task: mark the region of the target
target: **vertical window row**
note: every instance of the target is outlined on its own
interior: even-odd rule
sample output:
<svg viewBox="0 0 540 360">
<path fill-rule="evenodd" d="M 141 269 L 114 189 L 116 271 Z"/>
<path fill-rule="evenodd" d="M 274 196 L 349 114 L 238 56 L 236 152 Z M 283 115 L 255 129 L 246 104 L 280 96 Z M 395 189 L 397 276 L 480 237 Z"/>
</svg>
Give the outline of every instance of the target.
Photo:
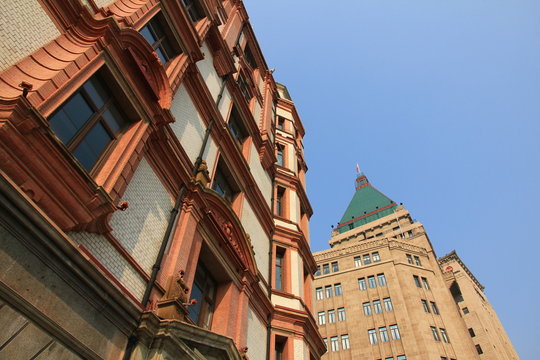
<svg viewBox="0 0 540 360">
<path fill-rule="evenodd" d="M 334 296 L 341 296 L 342 294 L 342 288 L 341 283 L 337 283 L 333 285 L 333 291 L 332 289 L 332 285 L 328 285 L 324 286 L 324 291 L 323 293 L 323 288 L 321 287 L 316 288 L 315 293 L 317 301 L 318 300 L 322 300 L 325 295 L 327 297 L 325 298 L 330 298 Z"/>
<path fill-rule="evenodd" d="M 336 261 L 329 264 L 323 264 L 322 267 L 322 273 L 323 275 L 330 274 L 330 270 L 331 268 L 332 272 L 338 272 L 339 270 L 339 265 L 337 261 Z M 317 266 L 317 270 L 315 274 L 315 276 L 320 276 L 321 274 L 321 266 Z"/>
<path fill-rule="evenodd" d="M 393 306 L 391 300 L 391 298 L 385 298 L 384 297 L 382 305 L 380 300 L 373 300 L 373 310 L 372 312 L 372 307 L 370 302 L 364 302 L 363 305 L 364 316 L 369 316 L 373 314 L 382 313 L 383 311 L 383 304 L 384 306 L 385 311 L 393 311 Z"/>
<path fill-rule="evenodd" d="M 362 291 L 367 290 L 367 286 L 369 286 L 369 288 L 377 288 L 377 282 L 379 286 L 382 287 L 387 285 L 387 283 L 384 272 L 380 274 L 374 275 L 372 275 L 367 277 L 367 281 L 366 283 L 366 278 L 364 277 L 358 279 L 359 289 Z"/>
<path fill-rule="evenodd" d="M 381 260 L 380 256 L 378 252 L 374 252 L 370 254 L 366 254 L 359 256 L 355 256 L 354 259 L 354 266 L 357 267 L 361 267 L 363 263 L 363 265 L 368 265 L 372 263 L 380 262 Z"/>
<path fill-rule="evenodd" d="M 377 336 L 377 329 L 368 329 L 368 337 L 370 344 L 374 345 L 378 343 L 380 338 L 380 342 L 387 342 L 391 340 L 400 340 L 400 333 L 397 324 L 393 324 L 388 327 L 384 326 L 385 327 L 379 327 L 378 330 L 379 336 Z"/>
<path fill-rule="evenodd" d="M 437 331 L 437 328 L 433 326 L 430 327 L 432 333 L 433 339 L 438 342 L 442 337 L 443 342 L 448 343 L 450 343 L 450 340 L 447 333 L 446 329 L 442 328 L 439 328 Z M 440 331 L 440 335 L 439 337 L 439 333 Z"/>
<path fill-rule="evenodd" d="M 427 301 L 423 299 L 421 299 L 421 302 L 423 306 L 423 308 L 426 313 L 430 313 L 433 312 L 433 314 L 438 315 L 440 314 L 437 306 L 435 302 L 431 301 L 429 302 L 429 306 Z"/>
<path fill-rule="evenodd" d="M 419 266 L 422 266 L 421 260 L 420 260 L 419 256 L 414 256 L 410 254 L 405 254 L 407 259 L 407 261 L 410 265 L 411 264 Z"/>
<path fill-rule="evenodd" d="M 415 284 L 418 288 L 422 288 L 422 285 L 426 290 L 430 290 L 430 286 L 428 281 L 427 278 L 423 277 L 420 278 L 419 276 L 415 275 L 413 275 L 413 277 Z M 421 282 L 420 280 L 421 278 Z"/>
<path fill-rule="evenodd" d="M 335 352 L 340 350 L 339 340 L 338 336 L 333 336 L 331 337 L 330 338 L 330 348 L 328 348 L 328 340 L 327 338 L 323 338 L 324 341 L 329 351 Z M 341 350 L 345 350 L 350 349 L 350 344 L 349 335 L 347 334 L 343 334 L 340 336 L 341 340 Z"/>
</svg>

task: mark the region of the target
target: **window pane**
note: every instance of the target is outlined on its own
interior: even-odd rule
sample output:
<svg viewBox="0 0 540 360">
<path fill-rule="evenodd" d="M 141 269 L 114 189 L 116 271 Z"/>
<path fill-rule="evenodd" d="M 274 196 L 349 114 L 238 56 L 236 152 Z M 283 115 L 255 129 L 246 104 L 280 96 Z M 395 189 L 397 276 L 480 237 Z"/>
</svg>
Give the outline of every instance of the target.
<svg viewBox="0 0 540 360">
<path fill-rule="evenodd" d="M 80 92 L 78 92 L 62 106 L 61 110 L 59 111 L 50 118 L 50 126 L 51 128 L 62 142 L 67 145 L 69 142 L 83 126 L 92 115 L 93 111 L 87 101 L 83 97 Z"/>
<path fill-rule="evenodd" d="M 145 25 L 140 31 L 140 32 L 147 41 L 149 44 L 153 45 L 157 40 L 151 32 L 149 28 L 149 25 Z"/>
<path fill-rule="evenodd" d="M 128 123 L 125 118 L 118 108 L 113 104 L 110 105 L 108 109 L 103 113 L 103 117 L 111 129 L 115 134 L 119 133 L 122 128 Z"/>
<path fill-rule="evenodd" d="M 74 149 L 73 154 L 83 166 L 87 170 L 89 171 L 95 163 L 107 145 L 112 140 L 111 138 L 99 122 L 88 134 L 75 150 Z"/>
<path fill-rule="evenodd" d="M 89 96 L 91 100 L 98 109 L 104 106 L 106 102 L 111 96 L 109 92 L 102 86 L 100 81 L 97 78 L 93 77 L 87 81 L 83 86 Z"/>
</svg>

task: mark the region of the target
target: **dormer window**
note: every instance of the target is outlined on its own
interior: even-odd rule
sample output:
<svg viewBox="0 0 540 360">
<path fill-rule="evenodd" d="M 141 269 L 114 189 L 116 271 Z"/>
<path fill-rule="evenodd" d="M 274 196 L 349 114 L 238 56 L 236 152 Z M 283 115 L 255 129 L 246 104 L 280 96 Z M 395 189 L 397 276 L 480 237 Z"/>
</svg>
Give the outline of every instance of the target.
<svg viewBox="0 0 540 360">
<path fill-rule="evenodd" d="M 158 14 L 151 19 L 146 25 L 141 28 L 140 32 L 156 52 L 161 61 L 164 65 L 173 58 L 182 52 L 180 48 L 174 46 L 171 40 L 172 36 L 167 34 L 168 28 L 162 15 Z"/>
<path fill-rule="evenodd" d="M 199 20 L 205 17 L 205 15 L 200 3 L 199 0 L 182 0 L 182 2 L 192 22 L 196 23 Z"/>
</svg>

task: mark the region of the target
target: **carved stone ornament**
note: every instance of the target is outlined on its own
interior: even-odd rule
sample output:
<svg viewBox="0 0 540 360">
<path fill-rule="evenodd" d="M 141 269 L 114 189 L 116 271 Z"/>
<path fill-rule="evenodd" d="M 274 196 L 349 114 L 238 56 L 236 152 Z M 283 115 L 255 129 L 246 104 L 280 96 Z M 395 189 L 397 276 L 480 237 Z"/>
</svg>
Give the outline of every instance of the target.
<svg viewBox="0 0 540 360">
<path fill-rule="evenodd" d="M 187 296 L 189 289 L 184 280 L 184 271 L 182 270 L 177 274 L 170 277 L 166 291 L 161 300 L 157 302 L 157 314 L 160 318 L 167 319 L 174 319 L 183 321 L 186 319 L 188 312 L 187 305 L 188 307 L 188 298 Z"/>
</svg>

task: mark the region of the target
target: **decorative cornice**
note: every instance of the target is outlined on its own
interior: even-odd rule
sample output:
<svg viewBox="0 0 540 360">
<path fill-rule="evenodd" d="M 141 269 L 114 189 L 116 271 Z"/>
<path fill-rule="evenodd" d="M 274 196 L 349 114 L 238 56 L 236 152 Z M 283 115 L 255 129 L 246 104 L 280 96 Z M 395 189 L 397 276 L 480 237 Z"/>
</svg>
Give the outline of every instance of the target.
<svg viewBox="0 0 540 360">
<path fill-rule="evenodd" d="M 477 279 L 472 273 L 466 265 L 465 265 L 457 254 L 455 250 L 454 250 L 449 253 L 445 255 L 437 260 L 440 267 L 443 272 L 443 273 L 447 270 L 443 269 L 443 265 L 449 263 L 453 261 L 457 262 L 465 271 L 467 274 L 481 291 L 484 291 L 485 288 Z"/>
</svg>

